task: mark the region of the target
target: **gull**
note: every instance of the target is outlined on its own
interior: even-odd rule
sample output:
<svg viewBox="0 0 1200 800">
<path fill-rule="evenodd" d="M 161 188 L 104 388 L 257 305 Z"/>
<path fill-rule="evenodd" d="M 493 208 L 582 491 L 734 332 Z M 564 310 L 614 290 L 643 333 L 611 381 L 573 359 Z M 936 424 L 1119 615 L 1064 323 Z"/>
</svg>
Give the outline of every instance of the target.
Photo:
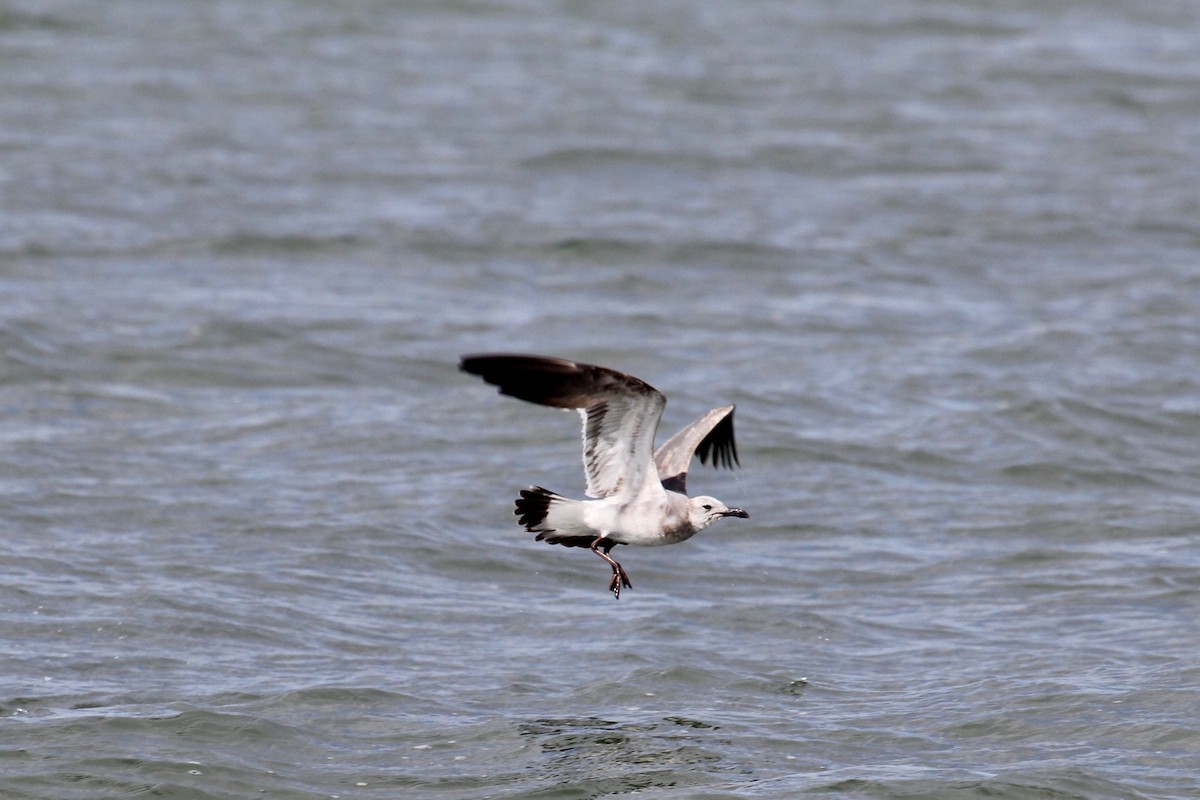
<svg viewBox="0 0 1200 800">
<path fill-rule="evenodd" d="M 499 393 L 537 404 L 579 411 L 583 422 L 583 460 L 588 500 L 571 499 L 536 485 L 521 491 L 514 508 L 520 525 L 537 534 L 536 540 L 571 547 L 586 547 L 609 564 L 613 572 L 608 588 L 618 600 L 622 586 L 633 588 L 625 569 L 609 554 L 615 545 L 661 546 L 685 541 L 723 517 L 748 518 L 748 513 L 708 496 L 687 497 L 686 476 L 693 455 L 703 463 L 710 457 L 714 466 L 732 468 L 738 461 L 733 432 L 734 404 L 708 411 L 653 451 L 653 442 L 667 398 L 644 381 L 609 368 L 552 357 L 514 354 L 469 354 L 462 357 L 458 368 L 498 387 Z"/>
</svg>

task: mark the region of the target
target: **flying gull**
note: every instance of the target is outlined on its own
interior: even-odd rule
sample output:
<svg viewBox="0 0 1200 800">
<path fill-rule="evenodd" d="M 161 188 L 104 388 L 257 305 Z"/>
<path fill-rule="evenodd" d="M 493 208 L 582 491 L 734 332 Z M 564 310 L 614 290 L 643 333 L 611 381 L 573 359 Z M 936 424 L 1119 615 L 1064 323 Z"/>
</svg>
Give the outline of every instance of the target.
<svg viewBox="0 0 1200 800">
<path fill-rule="evenodd" d="M 608 368 L 551 357 L 505 354 L 463 355 L 459 368 L 499 388 L 500 394 L 551 407 L 578 410 L 583 420 L 583 459 L 588 500 L 569 499 L 536 485 L 521 491 L 514 512 L 526 530 L 537 533 L 536 540 L 573 547 L 587 547 L 611 566 L 613 574 L 608 588 L 618 599 L 622 586 L 632 588 L 626 571 L 608 553 L 618 544 L 657 546 L 683 542 L 723 517 L 749 517 L 745 510 L 729 507 L 711 496 L 686 496 L 686 475 L 694 454 L 704 464 L 710 457 L 714 466 L 731 468 L 738 462 L 733 431 L 734 405 L 710 410 L 653 451 L 653 441 L 666 401 L 665 395 L 640 379 Z"/>
</svg>

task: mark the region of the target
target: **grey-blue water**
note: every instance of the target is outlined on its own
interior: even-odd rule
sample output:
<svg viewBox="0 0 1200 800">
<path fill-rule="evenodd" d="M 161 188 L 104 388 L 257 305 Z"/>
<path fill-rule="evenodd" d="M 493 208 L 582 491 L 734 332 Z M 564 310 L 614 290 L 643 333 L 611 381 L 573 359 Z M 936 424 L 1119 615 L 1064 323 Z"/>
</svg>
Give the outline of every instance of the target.
<svg viewBox="0 0 1200 800">
<path fill-rule="evenodd" d="M 1200 5 L 1182 0 L 801 2 L 440 2 L 9 0 L 0 11 L 0 789 L 3 799 L 192 798 L 949 798 L 1133 800 L 1200 797 Z M 512 497 L 528 483 L 580 495 L 577 417 L 503 398 L 454 367 L 461 352 L 528 350 L 606 364 L 640 376 L 669 394 L 664 434 L 716 404 L 738 403 L 739 472 L 695 468 L 689 487 L 751 511 L 677 547 L 621 550 L 635 587 L 612 600 L 606 565 L 585 551 L 540 545 L 513 523 Z"/>
</svg>

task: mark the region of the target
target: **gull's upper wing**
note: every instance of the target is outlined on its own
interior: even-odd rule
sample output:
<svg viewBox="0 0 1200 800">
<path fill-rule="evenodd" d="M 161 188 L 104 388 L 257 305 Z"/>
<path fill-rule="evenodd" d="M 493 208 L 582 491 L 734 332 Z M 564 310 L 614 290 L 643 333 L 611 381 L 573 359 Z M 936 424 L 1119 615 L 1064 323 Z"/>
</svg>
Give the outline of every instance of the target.
<svg viewBox="0 0 1200 800">
<path fill-rule="evenodd" d="M 653 439 L 667 399 L 662 393 L 637 378 L 603 367 L 556 358 L 529 355 L 481 354 L 464 356 L 459 365 L 461 369 L 499 387 L 500 393 L 538 404 L 579 411 L 583 419 L 583 458 L 588 496 L 598 498 L 626 491 L 636 492 L 648 478 L 655 477 L 652 459 Z"/>
<path fill-rule="evenodd" d="M 655 452 L 654 457 L 659 477 L 666 489 L 686 494 L 686 477 L 693 455 L 697 455 L 702 463 L 706 463 L 710 455 L 714 467 L 732 467 L 739 462 L 734 437 L 733 418 L 735 406 L 731 405 L 709 411 L 670 438 Z"/>
</svg>

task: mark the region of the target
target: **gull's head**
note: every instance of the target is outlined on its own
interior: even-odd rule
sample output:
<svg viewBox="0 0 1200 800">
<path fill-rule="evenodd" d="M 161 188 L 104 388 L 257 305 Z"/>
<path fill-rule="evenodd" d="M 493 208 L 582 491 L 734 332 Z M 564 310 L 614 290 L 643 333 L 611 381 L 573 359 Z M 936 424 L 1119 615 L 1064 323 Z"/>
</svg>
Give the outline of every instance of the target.
<svg viewBox="0 0 1200 800">
<path fill-rule="evenodd" d="M 723 517 L 733 517 L 748 518 L 750 514 L 739 508 L 730 508 L 715 498 L 707 496 L 698 496 L 689 499 L 688 513 L 690 522 L 697 531 L 702 530 L 717 520 Z"/>
</svg>

